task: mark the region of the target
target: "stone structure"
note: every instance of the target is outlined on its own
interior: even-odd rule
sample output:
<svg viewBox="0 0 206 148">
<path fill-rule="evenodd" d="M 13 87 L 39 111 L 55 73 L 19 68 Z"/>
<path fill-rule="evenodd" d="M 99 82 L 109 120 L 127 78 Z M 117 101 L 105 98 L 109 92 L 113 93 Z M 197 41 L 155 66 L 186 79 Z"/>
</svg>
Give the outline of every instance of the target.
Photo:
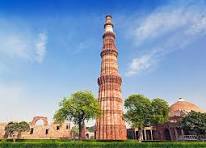
<svg viewBox="0 0 206 148">
<path fill-rule="evenodd" d="M 101 63 L 101 73 L 99 78 L 98 79 L 99 91 L 98 100 L 100 104 L 102 113 L 101 117 L 97 119 L 96 124 L 96 139 L 101 140 L 126 140 L 126 128 L 125 123 L 123 117 L 123 103 L 121 91 L 121 86 L 122 80 L 118 71 L 118 63 L 117 59 L 118 55 L 118 51 L 115 45 L 115 34 L 113 31 L 112 17 L 110 16 L 106 16 L 106 21 L 104 25 L 104 29 L 105 31 L 103 35 L 103 47 L 101 53 L 102 62 Z"/>
<path fill-rule="evenodd" d="M 44 126 L 48 126 L 48 121 L 47 117 L 39 116 L 35 116 L 32 121 L 31 124 L 31 126 L 35 126 L 37 121 L 42 120 L 44 125 Z"/>
<path fill-rule="evenodd" d="M 150 140 L 148 141 L 157 140 L 168 140 L 175 141 L 183 139 L 184 139 L 185 136 L 186 138 L 192 134 L 190 131 L 184 131 L 180 126 L 180 122 L 179 122 L 185 115 L 191 111 L 202 112 L 206 112 L 198 107 L 198 106 L 190 102 L 183 100 L 185 99 L 180 98 L 179 100 L 170 106 L 169 111 L 169 121 L 164 124 L 155 126 L 145 127 L 143 131 L 143 138 L 145 141 Z M 138 129 L 129 129 L 127 130 L 128 138 L 131 139 L 138 139 Z"/>
<path fill-rule="evenodd" d="M 179 100 L 177 102 L 170 106 L 169 115 L 170 118 L 179 117 L 183 116 L 189 112 L 193 110 L 194 111 L 199 112 L 203 112 L 205 111 L 201 109 L 196 105 L 181 98 L 179 98 Z"/>
<path fill-rule="evenodd" d="M 66 122 L 61 125 L 53 123 L 49 124 L 47 118 L 48 117 L 39 116 L 37 116 L 33 118 L 32 122 L 28 123 L 30 124 L 30 131 L 28 132 L 22 132 L 21 137 L 23 139 L 70 139 L 71 137 L 71 130 L 70 123 L 66 123 Z M 5 132 L 4 130 L 7 123 L 0 123 L 0 139 L 3 139 L 4 137 Z M 35 124 L 40 120 L 44 121 L 43 122 L 43 125 L 39 125 Z"/>
<path fill-rule="evenodd" d="M 5 130 L 4 132 L 5 126 L 7 125 L 6 121 L 5 123 L 0 123 L 0 139 L 3 139 L 5 134 Z"/>
</svg>

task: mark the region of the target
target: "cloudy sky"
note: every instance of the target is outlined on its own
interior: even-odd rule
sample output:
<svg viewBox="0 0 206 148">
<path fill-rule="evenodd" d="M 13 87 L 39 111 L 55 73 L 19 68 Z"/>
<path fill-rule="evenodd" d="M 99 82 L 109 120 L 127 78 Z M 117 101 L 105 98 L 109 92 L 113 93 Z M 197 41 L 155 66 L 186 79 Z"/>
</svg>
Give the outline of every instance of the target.
<svg viewBox="0 0 206 148">
<path fill-rule="evenodd" d="M 102 37 L 105 15 L 109 14 L 113 16 L 113 20 L 117 37 L 117 46 L 119 50 L 119 64 L 120 72 L 123 78 L 123 84 L 122 89 L 124 98 L 133 93 L 140 93 L 151 98 L 159 97 L 165 99 L 171 104 L 181 97 L 198 105 L 202 108 L 206 109 L 206 13 L 206 0 L 152 0 L 132 0 L 128 1 L 120 0 L 84 1 L 76 0 L 4 0 L 0 0 L 0 121 L 21 120 L 25 120 L 30 121 L 34 115 L 40 115 L 47 116 L 51 119 L 62 97 L 69 95 L 77 90 L 91 90 L 96 96 L 98 89 L 97 80 L 100 70 L 100 53 L 102 45 Z"/>
</svg>

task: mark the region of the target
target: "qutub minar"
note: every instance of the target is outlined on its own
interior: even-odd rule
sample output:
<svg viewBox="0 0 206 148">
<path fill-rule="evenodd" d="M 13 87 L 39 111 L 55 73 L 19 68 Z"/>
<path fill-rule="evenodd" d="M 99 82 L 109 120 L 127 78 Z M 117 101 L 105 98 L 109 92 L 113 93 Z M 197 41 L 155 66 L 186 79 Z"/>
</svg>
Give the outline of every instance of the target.
<svg viewBox="0 0 206 148">
<path fill-rule="evenodd" d="M 103 46 L 101 54 L 102 61 L 101 66 L 101 73 L 98 79 L 99 89 L 99 93 L 98 100 L 101 106 L 102 115 L 96 120 L 95 135 L 96 140 L 126 140 L 126 128 L 125 123 L 123 117 L 123 102 L 121 92 L 121 86 L 122 80 L 118 71 L 118 63 L 117 61 L 118 53 L 117 49 L 115 45 L 115 34 L 113 31 L 112 16 L 106 16 L 106 21 L 104 26 L 105 30 L 103 36 Z M 188 141 L 193 140 L 200 141 L 204 141 L 205 139 L 204 135 L 197 136 L 197 134 L 192 130 L 186 130 L 181 127 L 180 122 L 185 115 L 192 111 L 206 113 L 206 111 L 200 108 L 196 105 L 181 98 L 179 100 L 170 106 L 168 115 L 169 119 L 166 123 L 145 127 L 142 131 L 144 141 Z M 65 122 L 61 125 L 52 122 L 49 124 L 47 117 L 41 116 L 35 116 L 31 122 L 29 122 L 30 127 L 30 131 L 22 132 L 20 136 L 21 139 L 73 139 L 77 136 L 72 130 L 71 124 L 69 122 Z M 128 139 L 139 139 L 139 133 L 140 132 L 138 128 L 128 128 L 127 133 Z M 0 141 L 8 136 L 6 132 L 5 133 L 5 128 L 8 124 L 8 122 L 0 122 Z M 87 127 L 82 130 L 83 137 L 90 139 L 94 139 L 94 133 L 89 131 Z M 44 121 L 42 125 L 36 124 L 40 120 Z M 13 138 L 11 135 L 7 138 Z"/>
<path fill-rule="evenodd" d="M 96 124 L 96 139 L 101 140 L 126 140 L 126 129 L 125 122 L 123 118 L 123 103 L 121 91 L 121 86 L 122 80 L 120 75 L 118 71 L 118 63 L 117 59 L 118 55 L 118 51 L 115 44 L 115 34 L 113 31 L 112 17 L 108 15 L 106 17 L 106 21 L 104 25 L 103 43 L 103 47 L 101 53 L 102 62 L 101 63 L 101 73 L 99 79 L 98 77 L 99 92 L 98 96 L 98 100 L 100 104 L 102 113 L 100 117 L 97 119 Z"/>
</svg>

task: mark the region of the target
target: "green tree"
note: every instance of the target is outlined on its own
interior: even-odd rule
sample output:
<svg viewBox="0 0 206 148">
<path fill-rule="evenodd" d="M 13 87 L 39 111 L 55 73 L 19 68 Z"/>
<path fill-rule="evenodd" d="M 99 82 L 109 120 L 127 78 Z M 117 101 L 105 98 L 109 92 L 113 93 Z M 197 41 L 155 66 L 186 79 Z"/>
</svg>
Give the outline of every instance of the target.
<svg viewBox="0 0 206 148">
<path fill-rule="evenodd" d="M 169 106 L 168 102 L 162 99 L 158 98 L 154 99 L 153 99 L 151 103 L 152 109 L 151 107 L 152 111 L 152 124 L 161 124 L 166 122 L 167 121 L 168 121 L 169 110 Z"/>
<path fill-rule="evenodd" d="M 149 125 L 150 120 L 151 104 L 150 100 L 146 97 L 142 95 L 138 94 L 135 94 L 130 96 L 125 100 L 125 104 L 124 104 L 127 111 L 125 115 L 126 120 L 130 123 L 132 127 L 140 129 L 139 130 L 138 134 L 139 139 L 137 140 L 142 141 L 143 138 L 142 131 L 144 127 Z"/>
<path fill-rule="evenodd" d="M 138 94 L 132 94 L 134 95 L 130 95 L 125 101 L 125 106 L 126 110 L 125 119 L 130 123 L 132 127 L 140 129 L 139 130 L 138 134 L 139 139 L 137 140 L 141 141 L 143 140 L 143 136 L 142 132 L 144 127 L 166 122 L 168 118 L 169 107 L 167 102 L 163 100 L 158 98 L 151 101 L 150 100 L 150 99 L 142 95 Z"/>
<path fill-rule="evenodd" d="M 30 130 L 30 126 L 27 122 L 23 121 L 21 122 L 19 122 L 18 125 L 18 131 L 17 129 L 18 134 L 17 137 L 18 139 L 21 138 L 21 133 L 24 132 L 29 131 Z"/>
<path fill-rule="evenodd" d="M 12 137 L 12 138 L 15 143 L 15 140 L 21 138 L 21 133 L 24 132 L 31 130 L 30 129 L 30 127 L 28 123 L 24 121 L 20 122 L 10 122 L 6 125 L 5 130 L 5 136 L 3 137 L 8 138 L 9 136 Z"/>
<path fill-rule="evenodd" d="M 193 131 L 198 135 L 204 134 L 205 136 L 206 132 L 206 113 L 197 112 L 193 111 L 189 112 L 182 120 L 181 123 L 181 127 L 186 130 L 191 131 Z"/>
<path fill-rule="evenodd" d="M 87 121 L 91 119 L 93 119 L 99 116 L 100 114 L 100 106 L 98 102 L 90 91 L 77 91 L 77 92 L 73 94 L 69 97 L 65 97 L 60 103 L 59 106 L 59 110 L 55 113 L 54 118 L 55 121 L 60 124 L 66 120 L 69 120 L 74 122 L 74 124 L 77 124 L 79 129 L 79 139 L 82 139 L 82 135 L 81 137 L 83 127 L 85 126 L 85 120 Z"/>
</svg>

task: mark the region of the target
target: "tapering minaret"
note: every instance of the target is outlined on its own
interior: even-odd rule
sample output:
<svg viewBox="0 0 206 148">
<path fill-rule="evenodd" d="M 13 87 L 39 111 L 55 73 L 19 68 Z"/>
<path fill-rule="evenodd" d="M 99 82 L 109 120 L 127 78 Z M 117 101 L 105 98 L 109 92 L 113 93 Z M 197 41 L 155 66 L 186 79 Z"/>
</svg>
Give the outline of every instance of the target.
<svg viewBox="0 0 206 148">
<path fill-rule="evenodd" d="M 123 117 L 123 103 L 121 91 L 121 86 L 122 80 L 118 71 L 118 63 L 117 59 L 118 55 L 118 51 L 115 45 L 115 34 L 113 31 L 112 17 L 108 15 L 107 17 L 106 15 L 106 21 L 104 25 L 103 43 L 103 47 L 101 53 L 102 62 L 101 63 L 101 73 L 99 78 L 98 79 L 99 91 L 98 100 L 100 104 L 102 113 L 100 117 L 97 119 L 96 124 L 96 139 L 101 140 L 126 140 L 126 128 L 125 123 Z"/>
</svg>

